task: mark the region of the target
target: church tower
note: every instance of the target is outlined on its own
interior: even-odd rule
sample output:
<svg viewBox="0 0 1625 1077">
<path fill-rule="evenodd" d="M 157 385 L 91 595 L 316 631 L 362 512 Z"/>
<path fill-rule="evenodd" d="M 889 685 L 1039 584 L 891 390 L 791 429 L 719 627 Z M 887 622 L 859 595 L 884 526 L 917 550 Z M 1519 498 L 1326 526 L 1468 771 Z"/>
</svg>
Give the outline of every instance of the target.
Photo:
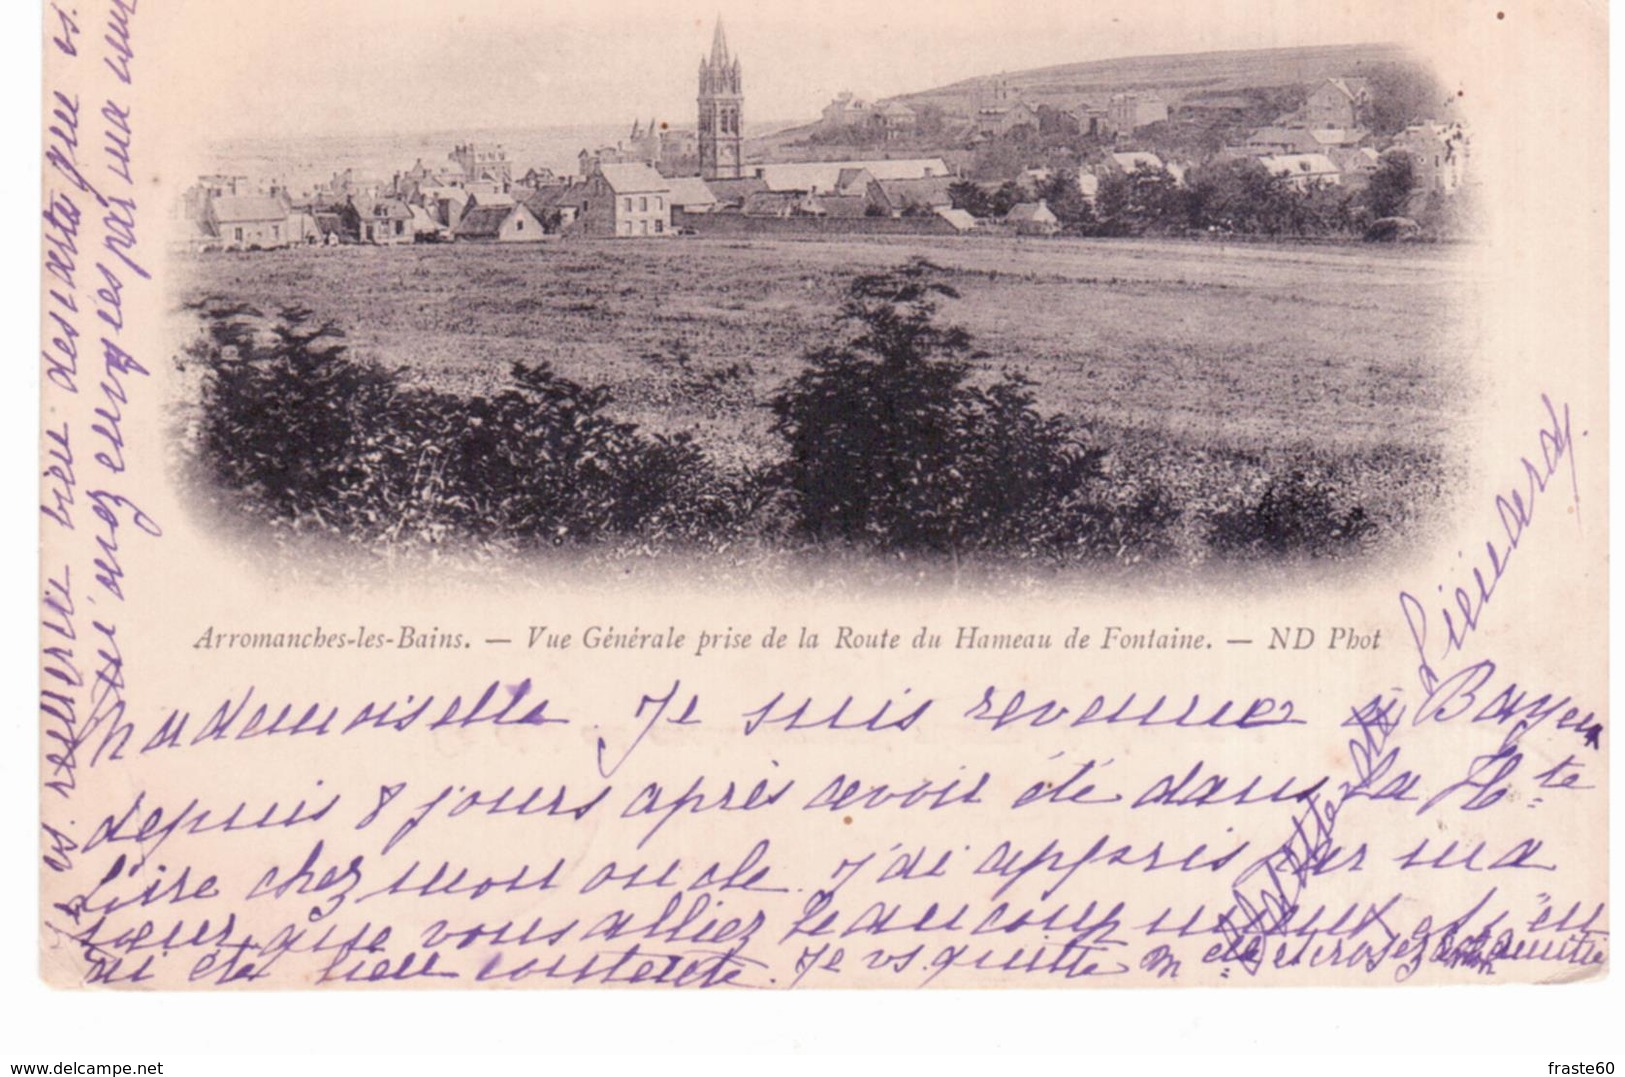
<svg viewBox="0 0 1625 1077">
<path fill-rule="evenodd" d="M 701 60 L 698 84 L 698 140 L 701 174 L 703 178 L 740 178 L 744 175 L 741 132 L 743 95 L 739 60 L 730 57 L 720 17 L 716 24 L 710 58 Z"/>
</svg>

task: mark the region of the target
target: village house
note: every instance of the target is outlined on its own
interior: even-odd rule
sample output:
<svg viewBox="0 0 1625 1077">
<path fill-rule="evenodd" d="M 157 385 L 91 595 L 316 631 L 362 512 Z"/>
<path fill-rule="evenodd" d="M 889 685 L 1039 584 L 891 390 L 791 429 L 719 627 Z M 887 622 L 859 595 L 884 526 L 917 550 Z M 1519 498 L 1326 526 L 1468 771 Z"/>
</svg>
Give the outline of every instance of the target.
<svg viewBox="0 0 1625 1077">
<path fill-rule="evenodd" d="M 870 126 L 883 140 L 892 141 L 906 138 L 914 134 L 917 124 L 917 113 L 910 107 L 899 102 L 889 102 L 874 109 L 870 119 Z"/>
<path fill-rule="evenodd" d="M 546 186 L 524 200 L 524 204 L 548 234 L 565 232 L 573 225 L 581 209 L 576 197 L 584 191 L 583 184 L 573 184 Z"/>
<path fill-rule="evenodd" d="M 977 226 L 977 221 L 969 212 L 963 209 L 958 209 L 950 207 L 939 207 L 934 211 L 936 215 L 953 227 L 956 232 L 968 232 L 974 230 Z"/>
<path fill-rule="evenodd" d="M 1333 161 L 1325 154 L 1311 153 L 1266 156 L 1259 158 L 1261 164 L 1274 176 L 1285 178 L 1289 186 L 1301 191 L 1307 191 L 1320 186 L 1340 186 L 1342 182 L 1341 172 Z"/>
<path fill-rule="evenodd" d="M 1034 236 L 1044 236 L 1055 235 L 1061 229 L 1059 220 L 1044 199 L 1033 202 L 1022 202 L 1013 206 L 1005 216 L 1005 223 L 1013 228 L 1019 235 Z"/>
<path fill-rule="evenodd" d="M 671 226 L 671 183 L 649 165 L 642 163 L 601 164 L 599 170 L 559 199 L 560 206 L 567 198 L 576 208 L 575 223 L 583 234 L 622 237 L 663 236 L 669 234 Z"/>
<path fill-rule="evenodd" d="M 459 166 L 449 169 L 430 169 L 419 157 L 410 169 L 396 174 L 390 189 L 393 196 L 409 203 L 419 201 L 423 190 L 447 187 L 463 187 L 467 179 Z"/>
<path fill-rule="evenodd" d="M 513 206 L 518 200 L 511 193 L 505 192 L 484 191 L 476 189 L 469 191 L 465 212 L 477 207 L 504 206 Z"/>
<path fill-rule="evenodd" d="M 313 211 L 307 208 L 296 207 L 290 210 L 288 218 L 289 242 L 292 246 L 320 244 L 324 239 L 324 235 Z"/>
<path fill-rule="evenodd" d="M 1165 101 L 1155 95 L 1136 93 L 1120 93 L 1110 97 L 1107 108 L 1109 121 L 1115 133 L 1132 133 L 1152 124 L 1168 121 L 1168 107 Z"/>
<path fill-rule="evenodd" d="M 449 236 L 449 232 L 441 224 L 438 218 L 426 207 L 420 204 L 410 204 L 409 208 L 412 216 L 411 227 L 415 242 L 436 242 Z"/>
<path fill-rule="evenodd" d="M 839 171 L 833 190 L 834 195 L 842 197 L 867 197 L 870 185 L 876 182 L 876 178 L 868 169 L 860 167 L 847 167 Z"/>
<path fill-rule="evenodd" d="M 1347 186 L 1351 181 L 1362 183 L 1378 170 L 1382 156 L 1372 147 L 1333 147 L 1327 150 L 1327 155 L 1337 167 L 1343 178 L 1343 185 Z"/>
<path fill-rule="evenodd" d="M 203 221 L 209 200 L 225 196 L 234 196 L 261 193 L 252 189 L 246 176 L 217 174 L 199 176 L 197 182 L 183 193 L 181 205 L 184 218 L 191 221 Z"/>
<path fill-rule="evenodd" d="M 717 210 L 740 209 L 747 197 L 754 192 L 769 190 L 767 183 L 757 175 L 738 179 L 708 179 L 704 181 L 709 189 L 718 200 Z"/>
<path fill-rule="evenodd" d="M 698 133 L 694 131 L 674 128 L 663 128 L 660 133 L 660 148 L 657 168 L 664 175 L 670 177 L 693 175 L 699 171 L 700 165 Z"/>
<path fill-rule="evenodd" d="M 928 178 L 885 180 L 874 180 L 866 192 L 869 202 L 876 207 L 876 212 L 888 216 L 922 215 L 953 205 L 949 190 L 953 180 L 946 176 Z"/>
<path fill-rule="evenodd" d="M 1358 78 L 1328 78 L 1316 86 L 1309 95 L 1302 111 L 1302 125 L 1312 129 L 1352 129 L 1362 126 L 1370 106 L 1370 89 L 1366 80 Z"/>
<path fill-rule="evenodd" d="M 1006 78 L 999 76 L 986 81 L 979 88 L 976 115 L 976 131 L 983 137 L 1006 136 L 1019 127 L 1031 127 L 1036 133 L 1039 125 L 1037 110 L 1011 92 Z"/>
<path fill-rule="evenodd" d="M 679 177 L 668 180 L 670 202 L 673 210 L 691 213 L 709 213 L 719 208 L 718 197 L 704 180 L 698 177 Z"/>
<path fill-rule="evenodd" d="M 1059 114 L 1068 126 L 1075 125 L 1077 134 L 1090 138 L 1106 138 L 1115 132 L 1110 119 L 1109 111 L 1106 107 L 1090 101 L 1080 101 L 1070 106 L 1060 109 Z"/>
<path fill-rule="evenodd" d="M 353 169 L 346 168 L 343 172 L 334 172 L 330 179 L 317 184 L 314 199 L 317 205 L 337 208 L 353 197 L 377 198 L 386 186 L 383 182 L 355 176 Z"/>
<path fill-rule="evenodd" d="M 405 202 L 395 198 L 373 199 L 357 196 L 348 200 L 336 210 L 343 221 L 346 233 L 356 242 L 379 245 L 405 245 L 415 242 L 411 209 Z"/>
<path fill-rule="evenodd" d="M 1263 156 L 1315 152 L 1320 149 L 1320 145 L 1308 128 L 1277 126 L 1267 126 L 1255 130 L 1240 148 L 1240 152 L 1252 156 Z"/>
<path fill-rule="evenodd" d="M 834 133 L 846 129 L 863 127 L 867 125 L 871 109 L 867 102 L 854 96 L 851 91 L 843 91 L 824 107 L 820 126 L 827 132 Z"/>
<path fill-rule="evenodd" d="M 265 195 L 224 195 L 208 199 L 204 212 L 204 221 L 223 249 L 234 250 L 269 249 L 290 246 L 294 229 L 290 225 L 290 208 L 282 199 Z"/>
<path fill-rule="evenodd" d="M 1163 161 L 1157 154 L 1145 151 L 1133 151 L 1108 154 L 1108 158 L 1118 171 L 1126 175 L 1132 174 L 1142 167 L 1154 170 L 1163 170 L 1165 166 Z"/>
<path fill-rule="evenodd" d="M 1389 149 L 1401 151 L 1410 156 L 1415 188 L 1424 192 L 1450 195 L 1460 188 L 1466 180 L 1470 143 L 1466 128 L 1460 123 L 1443 124 L 1431 121 L 1409 125 L 1395 137 Z"/>
<path fill-rule="evenodd" d="M 838 194 L 829 194 L 817 196 L 817 202 L 826 217 L 834 219 L 851 219 L 883 215 L 884 211 L 866 192 L 846 195 Z"/>
<path fill-rule="evenodd" d="M 335 212 L 317 210 L 312 213 L 318 231 L 318 242 L 324 245 L 333 246 L 354 239 L 347 234 L 342 216 Z"/>
<path fill-rule="evenodd" d="M 472 196 L 465 188 L 459 187 L 420 188 L 416 202 L 431 216 L 441 229 L 448 234 L 456 227 Z"/>
<path fill-rule="evenodd" d="M 1006 108 L 991 110 L 985 110 L 979 113 L 979 130 L 986 135 L 1006 136 L 1019 128 L 1029 128 L 1036 133 L 1041 125 L 1037 110 L 1024 101 L 1018 100 Z"/>
<path fill-rule="evenodd" d="M 756 191 L 745 198 L 741 212 L 745 217 L 783 219 L 795 217 L 822 217 L 827 215 L 818 197 L 806 191 Z"/>
<path fill-rule="evenodd" d="M 566 178 L 557 175 L 552 169 L 544 167 L 531 167 L 520 180 L 520 185 L 528 189 L 533 193 L 542 188 L 566 183 Z"/>
<path fill-rule="evenodd" d="M 753 170 L 756 178 L 764 181 L 768 190 L 800 190 L 818 194 L 829 193 L 852 194 L 858 171 L 868 172 L 868 179 L 884 181 L 939 178 L 952 178 L 952 171 L 942 158 L 912 159 L 810 162 L 758 165 Z"/>
<path fill-rule="evenodd" d="M 449 160 L 455 163 L 462 172 L 465 182 L 471 184 L 480 183 L 491 184 L 496 189 L 504 189 L 512 183 L 512 167 L 505 150 L 500 146 L 484 147 L 472 142 L 457 145 L 448 156 Z"/>
<path fill-rule="evenodd" d="M 542 241 L 546 235 L 543 224 L 525 204 L 510 203 L 506 205 L 481 205 L 472 207 L 465 213 L 452 234 L 457 241 L 500 243 L 525 243 Z"/>
</svg>

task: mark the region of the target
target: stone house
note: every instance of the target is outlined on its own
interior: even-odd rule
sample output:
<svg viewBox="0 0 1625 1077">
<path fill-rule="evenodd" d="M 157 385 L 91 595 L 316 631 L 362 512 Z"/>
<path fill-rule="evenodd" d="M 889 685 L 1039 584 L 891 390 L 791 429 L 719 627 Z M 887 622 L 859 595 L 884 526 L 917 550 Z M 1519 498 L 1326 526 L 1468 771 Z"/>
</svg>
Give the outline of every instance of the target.
<svg viewBox="0 0 1625 1077">
<path fill-rule="evenodd" d="M 521 203 L 511 203 L 506 205 L 482 205 L 471 207 L 463 216 L 453 232 L 454 238 L 459 241 L 501 243 L 516 243 L 539 242 L 545 238 L 545 230 L 541 222 L 527 206 Z"/>
<path fill-rule="evenodd" d="M 289 208 L 281 199 L 265 195 L 224 195 L 208 199 L 204 212 L 204 222 L 219 240 L 220 248 L 230 250 L 269 249 L 290 246 L 294 241 Z"/>
</svg>

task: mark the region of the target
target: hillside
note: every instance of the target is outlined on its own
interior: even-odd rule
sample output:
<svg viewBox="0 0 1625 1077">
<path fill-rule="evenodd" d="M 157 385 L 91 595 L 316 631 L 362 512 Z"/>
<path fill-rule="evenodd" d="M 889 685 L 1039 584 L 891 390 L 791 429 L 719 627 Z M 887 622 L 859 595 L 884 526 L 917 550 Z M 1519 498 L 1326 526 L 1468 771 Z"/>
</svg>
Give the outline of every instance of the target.
<svg viewBox="0 0 1625 1077">
<path fill-rule="evenodd" d="M 1402 46 L 1387 44 L 1357 45 L 1274 49 L 1123 58 L 1064 65 L 1002 74 L 1011 91 L 1034 104 L 1072 104 L 1079 98 L 1094 98 L 1125 91 L 1156 92 L 1174 105 L 1189 99 L 1222 95 L 1245 90 L 1313 83 L 1323 78 L 1360 75 L 1363 68 L 1409 59 L 1409 55 Z M 986 82 L 985 76 L 895 98 L 912 106 L 932 104 L 963 115 L 975 109 L 978 89 Z"/>
<path fill-rule="evenodd" d="M 1111 94 L 1130 91 L 1155 92 L 1172 105 L 1309 84 L 1328 77 L 1359 76 L 1376 67 L 1414 59 L 1402 46 L 1391 44 L 1320 46 L 1120 58 L 1001 73 L 1012 94 L 1034 106 L 1072 107 L 1084 100 L 1103 105 Z M 949 115 L 968 116 L 975 114 L 980 90 L 994 73 L 889 99 L 914 106 L 933 105 Z M 756 161 L 818 154 L 821 150 L 803 145 L 819 124 L 814 121 L 749 140 L 749 155 Z"/>
</svg>

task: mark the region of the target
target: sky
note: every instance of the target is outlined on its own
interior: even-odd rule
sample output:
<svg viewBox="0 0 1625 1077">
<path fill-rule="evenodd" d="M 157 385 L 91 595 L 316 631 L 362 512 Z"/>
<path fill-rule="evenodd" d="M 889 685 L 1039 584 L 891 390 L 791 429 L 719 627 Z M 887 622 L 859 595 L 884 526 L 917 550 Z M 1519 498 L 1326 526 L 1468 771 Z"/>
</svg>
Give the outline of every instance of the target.
<svg viewBox="0 0 1625 1077">
<path fill-rule="evenodd" d="M 188 95 L 192 120 L 216 138 L 292 134 L 627 123 L 634 116 L 691 125 L 698 60 L 709 47 L 714 19 L 723 18 L 730 46 L 743 61 L 748 121 L 810 121 L 836 92 L 849 89 L 868 99 L 925 89 L 970 77 L 1110 57 L 1263 47 L 1407 40 L 1449 28 L 1425 24 L 1427 5 L 1331 0 L 1214 0 L 1203 4 L 1136 0 L 934 0 L 819 0 L 813 3 L 707 0 L 701 5 L 641 0 L 467 0 L 461 5 L 428 0 L 285 0 L 264 4 L 177 0 L 163 33 L 184 32 L 188 49 L 163 48 L 177 86 L 195 86 L 186 68 L 193 68 L 209 90 Z"/>
</svg>

